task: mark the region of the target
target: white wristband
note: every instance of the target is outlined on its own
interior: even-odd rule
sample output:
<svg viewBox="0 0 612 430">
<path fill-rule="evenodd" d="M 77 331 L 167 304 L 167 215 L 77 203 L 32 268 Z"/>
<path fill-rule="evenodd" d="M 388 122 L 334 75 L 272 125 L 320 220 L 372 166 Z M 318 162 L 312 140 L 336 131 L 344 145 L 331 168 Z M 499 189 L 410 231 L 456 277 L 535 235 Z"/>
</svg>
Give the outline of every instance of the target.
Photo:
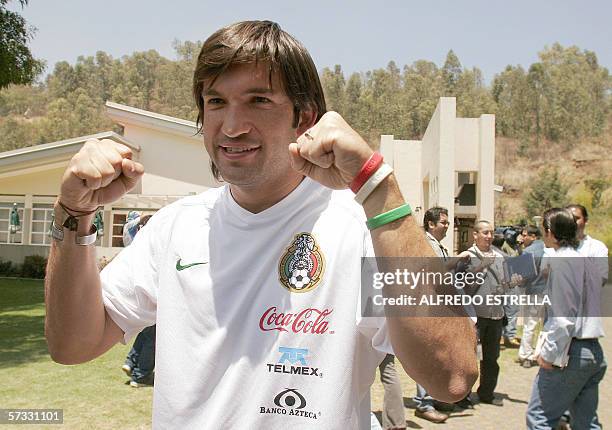
<svg viewBox="0 0 612 430">
<path fill-rule="evenodd" d="M 355 196 L 355 200 L 361 205 L 367 198 L 382 181 L 394 171 L 388 164 L 384 163 L 374 172 L 359 190 Z"/>
</svg>

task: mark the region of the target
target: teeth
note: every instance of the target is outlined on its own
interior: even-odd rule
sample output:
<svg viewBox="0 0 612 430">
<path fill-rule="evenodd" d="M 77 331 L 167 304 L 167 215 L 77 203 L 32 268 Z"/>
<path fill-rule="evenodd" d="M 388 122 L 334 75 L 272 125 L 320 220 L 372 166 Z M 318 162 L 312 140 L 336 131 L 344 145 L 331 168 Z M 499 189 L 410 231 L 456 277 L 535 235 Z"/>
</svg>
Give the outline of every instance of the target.
<svg viewBox="0 0 612 430">
<path fill-rule="evenodd" d="M 230 153 L 240 153 L 254 150 L 255 148 L 242 148 L 228 147 L 224 147 L 225 150 Z"/>
</svg>

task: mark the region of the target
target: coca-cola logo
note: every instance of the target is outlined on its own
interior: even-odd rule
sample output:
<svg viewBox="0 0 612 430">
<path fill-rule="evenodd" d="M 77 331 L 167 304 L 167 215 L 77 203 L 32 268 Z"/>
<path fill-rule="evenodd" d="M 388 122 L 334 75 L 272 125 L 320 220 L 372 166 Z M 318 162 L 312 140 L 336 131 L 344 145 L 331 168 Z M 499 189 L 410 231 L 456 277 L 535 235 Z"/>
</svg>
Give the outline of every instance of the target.
<svg viewBox="0 0 612 430">
<path fill-rule="evenodd" d="M 286 313 L 278 312 L 277 308 L 274 306 L 266 310 L 260 318 L 259 326 L 262 331 L 276 331 L 285 332 L 292 331 L 293 333 L 316 334 L 334 333 L 334 331 L 328 331 L 329 325 L 327 318 L 334 310 L 330 309 L 319 310 L 315 308 L 308 308 L 296 313 Z"/>
</svg>

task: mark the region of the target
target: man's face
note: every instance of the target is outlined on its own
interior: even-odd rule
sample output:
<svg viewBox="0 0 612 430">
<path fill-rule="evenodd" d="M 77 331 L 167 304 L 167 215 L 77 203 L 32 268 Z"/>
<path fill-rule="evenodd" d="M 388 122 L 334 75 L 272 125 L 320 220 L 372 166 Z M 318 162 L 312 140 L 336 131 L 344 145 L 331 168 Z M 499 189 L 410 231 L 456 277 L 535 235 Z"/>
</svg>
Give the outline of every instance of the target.
<svg viewBox="0 0 612 430">
<path fill-rule="evenodd" d="M 279 76 L 274 72 L 271 82 L 267 63 L 260 62 L 257 66 L 253 63 L 233 65 L 220 75 L 211 86 L 205 85 L 203 93 L 204 104 L 203 129 L 205 146 L 212 160 L 219 170 L 224 180 L 239 187 L 251 188 L 298 180 L 301 176 L 291 168 L 288 147 L 303 131 L 301 126 L 293 128 L 294 114 L 293 104 L 282 88 Z"/>
<path fill-rule="evenodd" d="M 575 219 L 577 224 L 577 232 L 580 237 L 584 234 L 585 227 L 587 222 L 584 217 L 581 210 L 578 208 L 572 208 L 571 211 L 574 216 Z"/>
<path fill-rule="evenodd" d="M 477 246 L 479 250 L 486 252 L 490 250 L 492 239 L 493 241 L 493 227 L 488 224 L 480 224 L 480 230 L 474 230 L 473 236 L 475 245 Z"/>
<path fill-rule="evenodd" d="M 527 230 L 523 230 L 521 234 L 522 240 L 523 245 L 525 248 L 531 245 L 537 238 L 535 234 L 528 234 Z"/>
<path fill-rule="evenodd" d="M 449 226 L 448 215 L 441 213 L 439 221 L 435 225 L 429 220 L 429 231 L 431 235 L 435 237 L 440 242 L 446 235 Z"/>
</svg>

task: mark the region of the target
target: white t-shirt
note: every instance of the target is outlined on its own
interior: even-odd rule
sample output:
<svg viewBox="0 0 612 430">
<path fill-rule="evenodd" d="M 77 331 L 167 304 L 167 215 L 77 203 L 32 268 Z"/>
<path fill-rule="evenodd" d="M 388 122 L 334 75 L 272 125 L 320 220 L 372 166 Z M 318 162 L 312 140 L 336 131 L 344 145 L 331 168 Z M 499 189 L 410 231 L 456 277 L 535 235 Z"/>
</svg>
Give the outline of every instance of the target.
<svg viewBox="0 0 612 430">
<path fill-rule="evenodd" d="M 362 256 L 373 256 L 373 249 L 363 210 L 348 191 L 332 191 L 307 178 L 289 195 L 269 209 L 257 214 L 250 213 L 235 202 L 227 186 L 180 200 L 160 210 L 139 233 L 130 247 L 123 250 L 101 273 L 104 303 L 111 317 L 125 333 L 125 342 L 145 327 L 157 323 L 156 368 L 153 410 L 153 428 L 208 429 L 242 428 L 257 429 L 358 429 L 370 427 L 369 391 L 378 364 L 390 349 L 384 319 L 360 318 L 359 292 Z"/>
<path fill-rule="evenodd" d="M 594 257 L 593 262 L 602 277 L 602 285 L 606 283 L 609 275 L 608 256 L 608 249 L 604 243 L 585 234 L 585 238 L 581 241 L 577 250 L 580 255 L 586 257 Z"/>
</svg>

